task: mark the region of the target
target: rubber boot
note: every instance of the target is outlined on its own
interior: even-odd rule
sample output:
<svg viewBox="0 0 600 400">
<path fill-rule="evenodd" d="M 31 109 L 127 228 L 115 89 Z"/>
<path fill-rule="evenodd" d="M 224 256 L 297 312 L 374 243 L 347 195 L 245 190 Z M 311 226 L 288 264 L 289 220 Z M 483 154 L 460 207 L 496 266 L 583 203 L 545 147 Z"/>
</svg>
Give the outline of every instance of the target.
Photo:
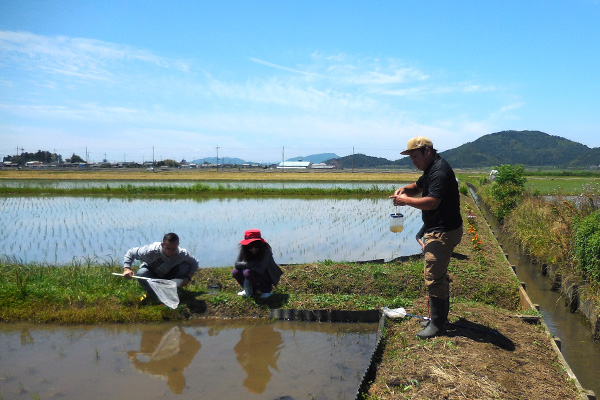
<svg viewBox="0 0 600 400">
<path fill-rule="evenodd" d="M 253 290 L 251 282 L 247 279 L 245 279 L 244 282 L 244 289 L 246 293 L 246 297 L 249 297 L 253 295 Z"/>
<path fill-rule="evenodd" d="M 431 338 L 435 336 L 440 335 L 446 332 L 446 322 L 449 310 L 448 306 L 449 304 L 448 299 L 444 299 L 433 297 L 429 298 L 431 318 L 430 322 L 426 328 L 416 334 L 421 339 Z"/>
<path fill-rule="evenodd" d="M 431 319 L 427 320 L 424 320 L 420 322 L 420 325 L 424 328 L 428 326 L 429 324 Z M 449 296 L 446 300 L 447 305 L 446 303 L 447 310 L 449 310 L 450 302 L 450 300 Z M 446 320 L 444 324 L 447 328 L 447 326 L 449 322 L 446 318 Z M 430 314 L 429 317 L 431 318 Z"/>
</svg>

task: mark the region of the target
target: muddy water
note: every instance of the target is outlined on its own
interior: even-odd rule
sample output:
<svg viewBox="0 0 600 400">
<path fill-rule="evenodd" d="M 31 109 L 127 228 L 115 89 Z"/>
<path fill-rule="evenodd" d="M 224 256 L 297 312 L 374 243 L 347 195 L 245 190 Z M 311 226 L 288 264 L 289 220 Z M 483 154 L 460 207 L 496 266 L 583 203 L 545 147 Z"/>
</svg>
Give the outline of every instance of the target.
<svg viewBox="0 0 600 400">
<path fill-rule="evenodd" d="M 561 339 L 562 354 L 582 385 L 585 389 L 594 391 L 596 395 L 600 394 L 600 343 L 595 343 L 591 337 L 591 329 L 588 323 L 579 314 L 570 312 L 565 306 L 565 301 L 559 293 L 552 291 L 552 284 L 548 278 L 542 275 L 540 265 L 533 265 L 527 257 L 521 253 L 514 243 L 501 236 L 497 222 L 488 214 L 487 218 L 499 241 L 508 257 L 509 262 L 516 267 L 517 276 L 520 281 L 525 283 L 527 292 L 532 302 L 539 305 L 541 313 L 550 333 Z"/>
<path fill-rule="evenodd" d="M 281 321 L 269 322 L 227 321 L 182 326 L 166 324 L 62 327 L 43 325 L 0 325 L 0 397 L 8 399 L 161 399 L 353 399 L 376 344 L 377 324 L 314 323 Z"/>
</svg>

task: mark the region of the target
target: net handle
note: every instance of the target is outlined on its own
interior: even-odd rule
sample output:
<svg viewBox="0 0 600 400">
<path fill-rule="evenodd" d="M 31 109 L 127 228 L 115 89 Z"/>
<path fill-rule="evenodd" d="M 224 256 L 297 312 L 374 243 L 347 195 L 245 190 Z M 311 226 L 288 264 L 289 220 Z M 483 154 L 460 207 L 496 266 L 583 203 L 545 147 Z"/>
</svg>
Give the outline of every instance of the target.
<svg viewBox="0 0 600 400">
<path fill-rule="evenodd" d="M 133 274 L 132 278 L 144 280 L 151 280 L 152 278 L 143 277 L 134 275 Z M 113 272 L 112 275 L 121 276 L 125 276 L 123 272 L 122 274 Z"/>
</svg>

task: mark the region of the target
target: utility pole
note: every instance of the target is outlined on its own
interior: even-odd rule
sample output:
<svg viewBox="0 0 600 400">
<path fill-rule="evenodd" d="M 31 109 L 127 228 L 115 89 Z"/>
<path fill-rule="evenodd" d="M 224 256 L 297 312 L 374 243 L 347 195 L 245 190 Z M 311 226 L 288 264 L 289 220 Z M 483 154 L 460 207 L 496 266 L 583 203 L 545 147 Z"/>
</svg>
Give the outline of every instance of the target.
<svg viewBox="0 0 600 400">
<path fill-rule="evenodd" d="M 285 146 L 282 146 L 282 172 L 285 171 Z"/>
<path fill-rule="evenodd" d="M 352 160 L 352 173 L 354 173 L 354 147 L 353 145 Z"/>
<path fill-rule="evenodd" d="M 218 173 L 219 159 L 219 146 L 217 146 L 216 149 L 216 170 Z"/>
</svg>

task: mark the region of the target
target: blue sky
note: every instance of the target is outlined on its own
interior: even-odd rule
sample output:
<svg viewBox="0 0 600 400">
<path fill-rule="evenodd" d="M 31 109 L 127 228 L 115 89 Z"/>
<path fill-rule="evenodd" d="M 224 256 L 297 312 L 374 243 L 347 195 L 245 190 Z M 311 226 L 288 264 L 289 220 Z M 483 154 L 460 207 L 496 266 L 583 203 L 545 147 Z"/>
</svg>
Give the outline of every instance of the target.
<svg viewBox="0 0 600 400">
<path fill-rule="evenodd" d="M 266 162 L 319 153 L 335 153 L 341 156 L 357 153 L 397 160 L 409 137 L 428 135 L 440 151 L 454 148 L 490 133 L 506 130 L 538 130 L 594 147 L 600 146 L 600 0 L 410 1 L 143 1 L 1 0 L 0 5 L 0 156 L 15 155 L 18 147 L 30 153 L 39 150 L 55 151 L 67 158 L 74 153 L 94 161 L 147 161 L 155 159 L 190 160 L 207 157 L 236 157 L 251 161 Z"/>
</svg>

